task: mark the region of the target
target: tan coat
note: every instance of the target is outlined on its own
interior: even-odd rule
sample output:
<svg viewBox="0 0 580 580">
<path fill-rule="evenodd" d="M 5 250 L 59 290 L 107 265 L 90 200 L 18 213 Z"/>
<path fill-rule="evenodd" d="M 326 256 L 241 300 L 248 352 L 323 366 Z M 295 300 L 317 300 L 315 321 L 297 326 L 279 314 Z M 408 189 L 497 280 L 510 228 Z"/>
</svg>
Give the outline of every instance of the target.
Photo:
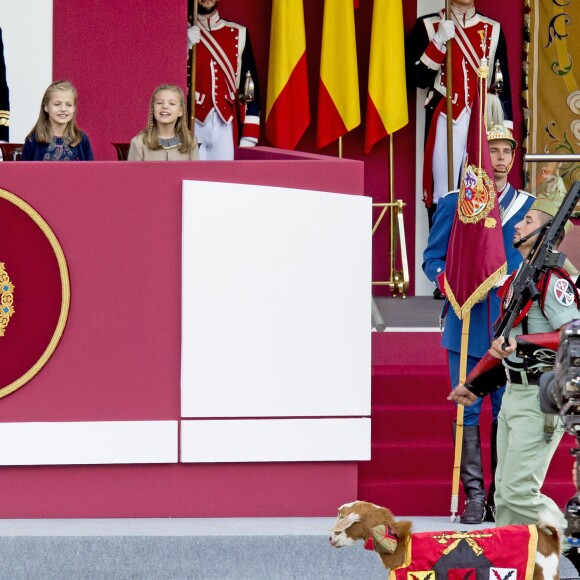
<svg viewBox="0 0 580 580">
<path fill-rule="evenodd" d="M 128 156 L 128 160 L 147 161 L 172 161 L 199 160 L 199 150 L 197 141 L 194 136 L 194 145 L 190 153 L 181 153 L 177 147 L 169 149 L 163 149 L 153 150 L 145 146 L 144 141 L 144 135 L 141 133 L 131 140 Z"/>
</svg>

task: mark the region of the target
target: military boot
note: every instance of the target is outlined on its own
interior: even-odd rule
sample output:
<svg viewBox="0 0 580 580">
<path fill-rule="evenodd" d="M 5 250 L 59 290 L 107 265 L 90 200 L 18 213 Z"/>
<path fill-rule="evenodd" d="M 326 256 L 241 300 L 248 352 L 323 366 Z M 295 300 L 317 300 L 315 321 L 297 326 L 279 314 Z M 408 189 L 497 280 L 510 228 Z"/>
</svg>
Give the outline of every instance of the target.
<svg viewBox="0 0 580 580">
<path fill-rule="evenodd" d="M 460 522 L 464 524 L 479 524 L 484 521 L 485 509 L 485 491 L 482 465 L 481 450 L 479 426 L 464 426 L 463 431 L 462 452 L 460 470 L 460 476 L 466 496 L 465 509 L 463 513 L 460 517 Z M 454 422 L 454 435 L 456 426 Z"/>
<path fill-rule="evenodd" d="M 497 440 L 498 422 L 496 420 L 492 422 L 490 438 L 491 472 L 491 481 L 488 492 L 485 509 L 485 522 L 495 522 L 495 513 L 496 511 L 494 498 L 495 492 L 495 474 L 498 460 L 497 451 Z"/>
</svg>

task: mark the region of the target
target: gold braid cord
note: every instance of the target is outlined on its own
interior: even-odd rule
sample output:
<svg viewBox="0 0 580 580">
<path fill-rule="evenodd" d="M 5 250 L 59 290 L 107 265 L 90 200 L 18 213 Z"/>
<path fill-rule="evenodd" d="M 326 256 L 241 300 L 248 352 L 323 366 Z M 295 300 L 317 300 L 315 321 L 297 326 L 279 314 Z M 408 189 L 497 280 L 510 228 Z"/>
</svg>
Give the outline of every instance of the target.
<svg viewBox="0 0 580 580">
<path fill-rule="evenodd" d="M 59 268 L 62 291 L 61 309 L 57 325 L 48 345 L 36 363 L 18 379 L 10 384 L 0 389 L 0 398 L 7 396 L 25 384 L 41 370 L 55 350 L 63 333 L 67 321 L 70 303 L 70 283 L 67 262 L 59 242 L 51 228 L 43 218 L 27 203 L 15 195 L 0 188 L 0 197 L 12 203 L 28 215 L 42 231 L 48 240 L 55 254 Z"/>
</svg>

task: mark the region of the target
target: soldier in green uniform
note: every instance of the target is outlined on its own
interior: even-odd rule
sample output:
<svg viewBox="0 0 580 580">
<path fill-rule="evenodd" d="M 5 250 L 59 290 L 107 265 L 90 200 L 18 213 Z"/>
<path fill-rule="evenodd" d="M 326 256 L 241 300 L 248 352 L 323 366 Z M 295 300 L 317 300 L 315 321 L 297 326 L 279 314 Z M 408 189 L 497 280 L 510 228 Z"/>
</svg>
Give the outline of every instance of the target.
<svg viewBox="0 0 580 580">
<path fill-rule="evenodd" d="M 541 293 L 540 299 L 525 306 L 515 323 L 506 346 L 503 336 L 494 340 L 488 353 L 502 360 L 508 380 L 499 417 L 497 442 L 498 460 L 495 478 L 496 526 L 538 523 L 541 513 L 550 512 L 555 524 L 564 528 L 566 524 L 561 512 L 555 502 L 540 491 L 551 460 L 563 435 L 563 426 L 559 416 L 541 413 L 539 401 L 539 379 L 542 373 L 554 369 L 554 358 L 545 356 L 546 348 L 537 349 L 543 356 L 524 367 L 522 358 L 516 356 L 517 336 L 558 332 L 561 327 L 574 320 L 580 319 L 580 297 L 576 286 L 566 271 L 559 268 L 550 268 L 543 276 L 538 285 Z M 545 198 L 536 200 L 522 221 L 515 226 L 514 244 L 525 258 L 532 247 L 541 227 L 556 214 L 558 207 Z M 448 398 L 469 406 L 477 397 L 463 385 L 458 385 Z M 506 304 L 510 300 L 511 279 L 502 288 L 502 297 Z M 572 226 L 568 223 L 565 232 Z"/>
</svg>

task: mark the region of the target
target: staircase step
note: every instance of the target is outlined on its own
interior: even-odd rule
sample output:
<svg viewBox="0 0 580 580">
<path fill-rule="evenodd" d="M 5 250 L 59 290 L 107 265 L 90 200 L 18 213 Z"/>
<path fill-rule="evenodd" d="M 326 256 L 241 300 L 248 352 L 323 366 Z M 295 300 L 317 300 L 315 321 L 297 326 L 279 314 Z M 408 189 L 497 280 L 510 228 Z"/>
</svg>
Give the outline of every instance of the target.
<svg viewBox="0 0 580 580">
<path fill-rule="evenodd" d="M 425 478 L 418 480 L 380 481 L 363 481 L 359 483 L 359 499 L 371 502 L 389 509 L 394 513 L 396 517 L 421 515 L 428 516 L 440 516 L 449 513 L 451 486 L 451 479 L 429 479 Z"/>
<path fill-rule="evenodd" d="M 439 394 L 444 398 L 450 390 L 447 367 L 442 365 L 426 366 L 394 366 L 372 365 L 372 404 L 402 404 L 425 400 L 431 400 Z"/>
<path fill-rule="evenodd" d="M 410 443 L 406 444 L 372 444 L 371 461 L 359 462 L 359 480 L 375 480 L 412 479 L 419 478 L 423 475 L 433 478 L 444 478 L 451 473 L 453 464 L 453 449 L 451 445 L 438 443 L 420 446 Z"/>
<path fill-rule="evenodd" d="M 452 439 L 452 422 L 456 415 L 455 406 L 443 398 L 441 404 L 428 405 L 424 404 L 412 405 L 406 404 L 372 405 L 372 441 L 389 443 L 400 442 L 429 442 L 435 440 Z"/>
<path fill-rule="evenodd" d="M 440 403 L 409 405 L 411 404 L 372 405 L 371 413 L 372 421 L 372 441 L 377 443 L 412 442 L 423 442 L 428 443 L 434 441 L 448 442 L 452 440 L 452 425 L 457 415 L 457 407 L 442 397 Z M 491 429 L 491 409 L 489 401 L 485 401 L 480 417 L 480 430 L 482 443 L 489 440 Z"/>
</svg>

